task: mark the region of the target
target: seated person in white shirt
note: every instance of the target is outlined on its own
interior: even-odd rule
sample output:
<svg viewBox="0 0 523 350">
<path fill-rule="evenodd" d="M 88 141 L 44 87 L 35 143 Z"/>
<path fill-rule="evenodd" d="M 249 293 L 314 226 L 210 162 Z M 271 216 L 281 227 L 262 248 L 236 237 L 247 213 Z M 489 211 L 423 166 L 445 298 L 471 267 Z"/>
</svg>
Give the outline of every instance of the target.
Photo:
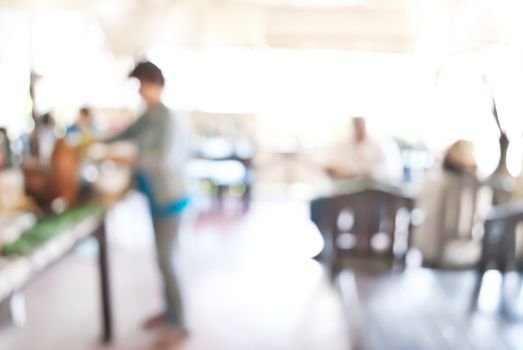
<svg viewBox="0 0 523 350">
<path fill-rule="evenodd" d="M 333 149 L 328 157 L 329 161 L 325 170 L 333 180 L 338 180 L 349 179 L 359 177 L 370 178 L 375 180 L 393 183 L 400 183 L 403 179 L 403 168 L 400 151 L 396 143 L 392 140 L 387 140 L 379 141 L 373 138 L 368 134 L 365 119 L 361 117 L 354 117 L 352 121 L 352 127 L 353 137 L 338 145 Z"/>
</svg>

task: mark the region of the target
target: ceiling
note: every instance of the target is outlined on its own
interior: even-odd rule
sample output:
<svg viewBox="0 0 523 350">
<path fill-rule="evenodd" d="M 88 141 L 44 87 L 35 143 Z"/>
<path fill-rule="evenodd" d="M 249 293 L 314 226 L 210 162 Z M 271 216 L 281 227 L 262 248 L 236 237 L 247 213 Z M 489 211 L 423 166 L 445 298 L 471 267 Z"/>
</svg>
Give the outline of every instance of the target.
<svg viewBox="0 0 523 350">
<path fill-rule="evenodd" d="M 423 52 L 445 54 L 475 50 L 485 45 L 509 43 L 519 48 L 523 48 L 521 17 L 523 7 L 514 0 L 299 0 L 78 0 L 0 0 L 0 8 L 13 8 L 30 13 L 52 9 L 76 9 L 91 15 L 102 24 L 111 48 L 116 54 L 129 54 L 151 44 L 163 43 L 186 47 L 230 46 L 254 47 L 337 49 L 350 50 L 396 52 Z"/>
</svg>

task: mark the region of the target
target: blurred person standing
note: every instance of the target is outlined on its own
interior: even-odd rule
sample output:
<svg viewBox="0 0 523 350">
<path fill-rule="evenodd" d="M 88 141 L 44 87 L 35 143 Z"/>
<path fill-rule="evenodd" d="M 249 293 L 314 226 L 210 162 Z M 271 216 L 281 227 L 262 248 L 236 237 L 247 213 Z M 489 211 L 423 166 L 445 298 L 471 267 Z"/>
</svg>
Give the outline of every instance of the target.
<svg viewBox="0 0 523 350">
<path fill-rule="evenodd" d="M 46 113 L 42 115 L 36 126 L 34 136 L 36 139 L 31 140 L 37 145 L 36 148 L 38 153 L 38 157 L 40 164 L 46 167 L 48 166 L 54 149 L 55 144 L 57 140 L 55 120 L 50 113 Z"/>
<path fill-rule="evenodd" d="M 177 343 L 187 336 L 183 307 L 174 261 L 181 221 L 184 212 L 189 203 L 188 186 L 185 166 L 190 154 L 189 133 L 180 116 L 168 109 L 161 101 L 165 81 L 162 71 L 152 62 L 140 62 L 130 74 L 130 77 L 139 79 L 140 85 L 139 92 L 146 106 L 146 111 L 137 121 L 121 134 L 114 137 L 109 141 L 128 140 L 134 141 L 138 147 L 138 157 L 135 165 L 136 183 L 139 190 L 147 197 L 153 221 L 158 262 L 165 290 L 165 312 L 153 317 L 146 322 L 145 328 L 149 329 L 163 327 L 163 332 L 158 345 L 167 346 Z"/>
<path fill-rule="evenodd" d="M 10 140 L 8 136 L 7 129 L 3 127 L 0 127 L 0 169 L 7 168 L 11 167 L 12 163 L 11 146 Z"/>
<path fill-rule="evenodd" d="M 367 124 L 365 119 L 361 117 L 354 117 L 352 120 L 352 138 L 337 145 L 328 156 L 328 163 L 325 170 L 330 177 L 334 180 L 350 179 L 359 177 L 392 183 L 400 183 L 403 179 L 403 167 L 400 152 L 396 143 L 392 140 L 377 140 L 370 136 L 367 130 Z"/>
</svg>

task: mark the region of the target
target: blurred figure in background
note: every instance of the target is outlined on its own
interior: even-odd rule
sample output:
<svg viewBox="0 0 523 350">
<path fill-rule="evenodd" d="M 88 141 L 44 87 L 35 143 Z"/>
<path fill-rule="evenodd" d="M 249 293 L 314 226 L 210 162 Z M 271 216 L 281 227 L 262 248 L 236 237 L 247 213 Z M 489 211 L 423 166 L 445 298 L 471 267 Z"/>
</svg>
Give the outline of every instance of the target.
<svg viewBox="0 0 523 350">
<path fill-rule="evenodd" d="M 352 138 L 336 146 L 331 152 L 329 162 L 325 169 L 331 178 L 335 180 L 356 178 L 359 177 L 369 178 L 380 181 L 395 183 L 400 183 L 403 179 L 403 167 L 399 148 L 393 140 L 375 140 L 368 134 L 366 120 L 361 117 L 354 117 L 352 120 Z"/>
<path fill-rule="evenodd" d="M 90 109 L 86 107 L 80 108 L 78 118 L 75 123 L 68 127 L 66 131 L 67 136 L 69 140 L 71 140 L 73 144 L 78 145 L 85 145 L 91 143 L 94 139 L 96 135 L 96 131 L 93 118 L 92 113 Z"/>
<path fill-rule="evenodd" d="M 442 165 L 444 171 L 455 174 L 476 176 L 477 166 L 477 159 L 474 145 L 471 141 L 465 140 L 458 140 L 449 147 L 445 153 Z"/>
<path fill-rule="evenodd" d="M 7 129 L 3 127 L 0 127 L 0 169 L 7 168 L 8 168 L 12 165 L 10 140 L 8 136 Z"/>
<path fill-rule="evenodd" d="M 56 128 L 54 119 L 50 113 L 47 113 L 42 116 L 38 122 L 36 127 L 36 131 L 34 135 L 37 139 L 32 142 L 36 142 L 36 147 L 38 151 L 38 157 L 40 164 L 44 166 L 48 166 L 54 149 L 55 143 L 57 139 L 56 132 Z"/>
<path fill-rule="evenodd" d="M 164 331 L 159 341 L 161 346 L 168 346 L 179 342 L 187 335 L 182 302 L 174 265 L 174 256 L 182 215 L 189 203 L 187 178 L 185 174 L 186 162 L 190 154 L 189 133 L 180 117 L 171 111 L 162 103 L 161 98 L 164 87 L 164 77 L 160 69 L 151 62 L 142 62 L 129 74 L 140 81 L 140 93 L 146 105 L 146 112 L 123 133 L 111 139 L 110 141 L 131 140 L 137 144 L 139 152 L 135 170 L 138 189 L 147 196 L 153 220 L 158 261 L 165 289 L 165 311 L 147 321 L 144 327 L 148 329 L 163 327 Z"/>
<path fill-rule="evenodd" d="M 475 224 L 481 221 L 490 206 L 491 200 L 491 191 L 484 187 L 476 177 L 477 161 L 474 144 L 466 140 L 458 140 L 446 150 L 442 163 L 442 168 L 428 176 L 421 190 L 417 205 L 423 212 L 424 221 L 417 228 L 414 239 L 415 246 L 419 249 L 422 254 L 425 265 L 434 266 L 471 266 L 479 259 L 480 249 L 480 243 L 478 237 L 474 237 L 473 230 Z"/>
</svg>

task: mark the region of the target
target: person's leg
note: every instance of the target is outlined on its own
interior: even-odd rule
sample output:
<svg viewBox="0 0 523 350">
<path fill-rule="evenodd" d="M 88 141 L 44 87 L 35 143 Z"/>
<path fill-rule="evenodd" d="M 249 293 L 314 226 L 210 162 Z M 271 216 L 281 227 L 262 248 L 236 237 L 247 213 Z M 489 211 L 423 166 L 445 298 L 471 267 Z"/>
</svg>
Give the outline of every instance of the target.
<svg viewBox="0 0 523 350">
<path fill-rule="evenodd" d="M 177 278 L 177 272 L 175 268 L 175 252 L 177 245 L 178 236 L 180 225 L 180 216 L 174 216 L 172 217 L 153 220 L 154 225 L 156 246 L 158 262 L 164 285 L 166 308 L 164 317 L 167 324 L 170 328 L 185 328 L 183 313 L 183 308 Z"/>
</svg>

